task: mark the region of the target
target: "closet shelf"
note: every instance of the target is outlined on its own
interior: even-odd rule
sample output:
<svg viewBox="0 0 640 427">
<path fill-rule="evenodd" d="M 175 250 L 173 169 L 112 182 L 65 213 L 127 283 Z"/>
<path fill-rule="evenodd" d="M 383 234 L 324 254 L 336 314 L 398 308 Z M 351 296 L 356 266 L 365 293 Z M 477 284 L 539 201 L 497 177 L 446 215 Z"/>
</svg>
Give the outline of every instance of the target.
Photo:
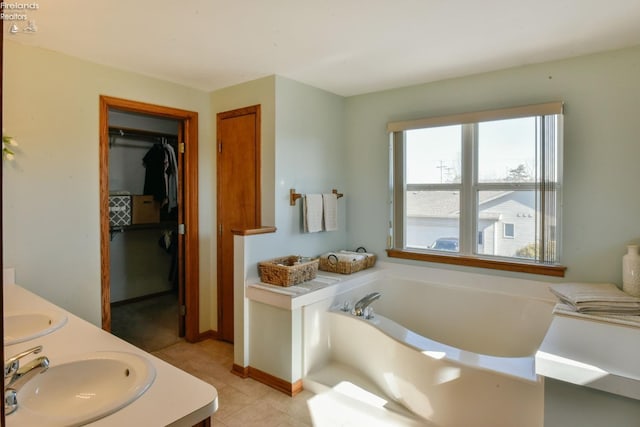
<svg viewBox="0 0 640 427">
<path fill-rule="evenodd" d="M 177 220 L 167 220 L 157 223 L 135 224 L 124 226 L 116 226 L 110 227 L 110 233 L 124 232 L 129 231 L 147 230 L 154 229 L 168 229 L 177 230 L 178 226 Z"/>
</svg>

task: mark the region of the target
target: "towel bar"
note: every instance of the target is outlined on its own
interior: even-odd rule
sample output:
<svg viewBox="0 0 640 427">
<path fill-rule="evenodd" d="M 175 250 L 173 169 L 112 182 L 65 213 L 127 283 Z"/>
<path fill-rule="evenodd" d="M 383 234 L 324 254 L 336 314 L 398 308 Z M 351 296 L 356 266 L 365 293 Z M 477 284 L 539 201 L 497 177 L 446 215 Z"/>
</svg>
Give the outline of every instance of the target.
<svg viewBox="0 0 640 427">
<path fill-rule="evenodd" d="M 295 206 L 297 199 L 301 198 L 303 194 L 297 193 L 294 191 L 296 190 L 292 188 L 291 190 L 290 188 L 290 206 Z M 343 197 L 343 193 L 339 193 L 337 189 L 332 189 L 332 194 L 336 194 L 337 199 Z"/>
</svg>

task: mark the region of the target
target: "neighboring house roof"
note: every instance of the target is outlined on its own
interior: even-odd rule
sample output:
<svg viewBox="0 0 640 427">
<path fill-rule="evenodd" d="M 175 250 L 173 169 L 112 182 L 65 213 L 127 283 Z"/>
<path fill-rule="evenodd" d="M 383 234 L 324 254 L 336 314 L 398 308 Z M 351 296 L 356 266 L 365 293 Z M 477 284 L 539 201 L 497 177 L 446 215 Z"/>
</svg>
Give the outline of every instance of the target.
<svg viewBox="0 0 640 427">
<path fill-rule="evenodd" d="M 417 217 L 444 217 L 457 216 L 459 213 L 459 192 L 447 191 L 406 191 L 406 199 L 407 215 Z"/>
<path fill-rule="evenodd" d="M 435 217 L 439 218 L 454 217 L 458 217 L 460 208 L 459 203 L 459 193 L 452 191 L 407 191 L 406 196 L 407 216 L 412 217 Z M 514 191 L 482 191 L 480 194 L 480 206 L 491 201 L 511 195 Z M 484 211 L 480 218 L 487 219 L 499 219 L 501 213 Z"/>
</svg>

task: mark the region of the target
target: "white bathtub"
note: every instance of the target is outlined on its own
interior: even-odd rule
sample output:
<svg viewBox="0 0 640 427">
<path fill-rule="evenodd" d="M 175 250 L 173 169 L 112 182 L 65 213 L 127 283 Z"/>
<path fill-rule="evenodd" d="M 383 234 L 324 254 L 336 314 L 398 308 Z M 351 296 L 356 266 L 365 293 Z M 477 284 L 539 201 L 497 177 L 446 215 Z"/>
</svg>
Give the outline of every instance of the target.
<svg viewBox="0 0 640 427">
<path fill-rule="evenodd" d="M 369 292 L 378 291 L 383 296 L 371 305 L 376 313 L 373 319 L 365 320 L 336 309 L 328 313 L 330 362 L 355 368 L 376 385 L 388 396 L 425 420 L 425 424 L 444 427 L 512 427 L 543 426 L 544 405 L 543 382 L 535 373 L 534 357 L 552 319 L 553 299 L 508 294 L 499 289 L 489 290 L 484 287 L 430 284 L 422 281 L 394 278 L 382 278 L 360 287 L 349 295 L 337 300 L 339 306 L 347 297 L 352 303 Z"/>
</svg>

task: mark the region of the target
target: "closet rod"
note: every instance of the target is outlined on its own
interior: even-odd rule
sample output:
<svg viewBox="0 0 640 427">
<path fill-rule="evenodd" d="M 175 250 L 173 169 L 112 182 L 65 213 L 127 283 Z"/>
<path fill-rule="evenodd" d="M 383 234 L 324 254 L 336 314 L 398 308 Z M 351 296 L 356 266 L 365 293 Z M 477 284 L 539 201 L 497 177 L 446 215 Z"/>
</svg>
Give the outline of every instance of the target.
<svg viewBox="0 0 640 427">
<path fill-rule="evenodd" d="M 173 135 L 164 133 L 128 128 L 109 126 L 109 134 L 112 144 L 119 137 L 126 138 L 155 143 L 170 142 L 177 143 L 178 139 L 177 135 Z"/>
</svg>

